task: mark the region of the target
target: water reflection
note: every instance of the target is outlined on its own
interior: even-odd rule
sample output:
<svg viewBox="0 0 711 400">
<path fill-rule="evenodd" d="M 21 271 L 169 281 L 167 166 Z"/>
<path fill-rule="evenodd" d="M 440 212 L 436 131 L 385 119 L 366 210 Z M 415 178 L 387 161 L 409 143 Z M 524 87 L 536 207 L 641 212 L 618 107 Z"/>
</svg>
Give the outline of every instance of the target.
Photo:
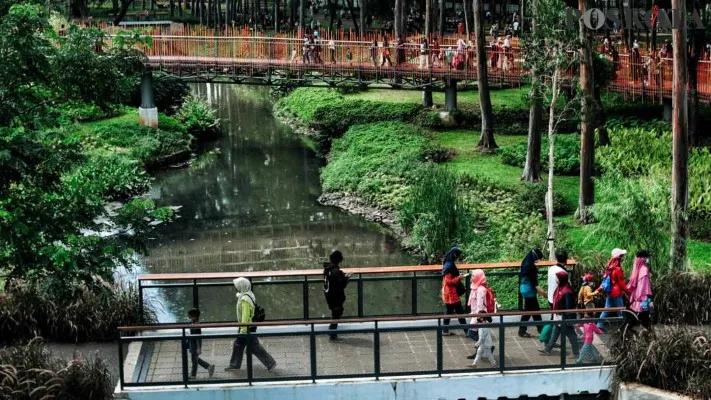
<svg viewBox="0 0 711 400">
<path fill-rule="evenodd" d="M 217 106 L 223 122 L 224 135 L 217 141 L 206 146 L 207 155 L 193 163 L 192 167 L 165 172 L 157 177 L 150 194 L 160 206 L 181 206 L 177 221 L 161 228 L 159 238 L 153 241 L 149 255 L 144 258 L 146 269 L 154 273 L 245 271 L 319 268 L 331 250 L 338 247 L 346 256 L 345 266 L 383 266 L 417 264 L 416 260 L 401 252 L 396 241 L 376 225 L 329 207 L 320 206 L 316 201 L 320 192 L 319 169 L 322 165 L 296 134 L 271 116 L 267 89 L 225 84 L 215 85 L 203 84 L 192 86 L 193 92 L 207 98 Z M 211 319 L 234 319 L 234 292 L 227 289 L 200 289 L 200 305 L 203 313 Z M 301 288 L 288 286 L 264 287 L 260 302 L 272 307 L 272 315 L 281 313 L 299 314 L 279 305 L 277 298 L 300 305 L 302 298 Z M 180 320 L 192 303 L 192 292 L 187 289 L 162 290 L 165 312 L 161 314 L 164 321 L 176 317 Z M 310 285 L 314 300 L 320 302 L 322 298 L 318 285 Z M 320 305 L 312 303 L 318 313 Z"/>
</svg>

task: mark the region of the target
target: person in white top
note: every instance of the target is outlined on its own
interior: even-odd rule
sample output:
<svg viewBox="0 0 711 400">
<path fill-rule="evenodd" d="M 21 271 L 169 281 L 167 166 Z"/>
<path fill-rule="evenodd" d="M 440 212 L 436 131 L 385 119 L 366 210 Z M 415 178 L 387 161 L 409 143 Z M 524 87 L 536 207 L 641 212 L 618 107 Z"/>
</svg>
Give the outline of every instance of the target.
<svg viewBox="0 0 711 400">
<path fill-rule="evenodd" d="M 552 307 L 554 296 L 555 290 L 558 285 L 556 274 L 561 271 L 567 271 L 565 268 L 568 256 L 567 252 L 564 251 L 556 253 L 557 264 L 549 268 L 547 274 L 548 286 L 547 290 L 548 294 L 548 301 Z"/>
<path fill-rule="evenodd" d="M 487 359 L 492 367 L 496 366 L 496 361 L 492 353 L 492 348 L 493 342 L 491 328 L 483 327 L 479 329 L 479 339 L 475 345 L 477 348 L 475 359 L 471 365 L 472 368 L 477 368 L 483 359 Z M 482 317 L 478 317 L 477 322 L 483 324 L 490 322 L 490 318 Z"/>
<path fill-rule="evenodd" d="M 335 42 L 333 39 L 330 39 L 328 43 L 329 51 L 330 53 L 331 63 L 335 64 L 336 62 L 335 57 L 336 53 Z"/>
<path fill-rule="evenodd" d="M 519 22 L 518 21 L 514 21 L 513 24 L 513 30 L 514 36 L 518 37 Z"/>
<path fill-rule="evenodd" d="M 509 35 L 507 35 L 504 40 L 503 45 L 505 51 L 509 49 L 507 48 L 510 48 L 511 44 L 510 40 L 511 36 Z"/>
<path fill-rule="evenodd" d="M 640 47 L 638 42 L 636 38 L 633 43 L 633 49 L 639 49 Z"/>
</svg>

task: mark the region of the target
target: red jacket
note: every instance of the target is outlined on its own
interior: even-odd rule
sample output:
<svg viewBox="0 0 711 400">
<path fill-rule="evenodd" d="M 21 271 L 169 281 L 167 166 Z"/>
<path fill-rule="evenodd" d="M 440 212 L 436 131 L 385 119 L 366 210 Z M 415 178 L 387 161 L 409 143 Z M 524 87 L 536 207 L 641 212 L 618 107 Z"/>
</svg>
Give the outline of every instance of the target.
<svg viewBox="0 0 711 400">
<path fill-rule="evenodd" d="M 620 297 L 623 291 L 629 295 L 631 291 L 627 286 L 625 279 L 623 270 L 619 267 L 613 266 L 606 271 L 606 274 L 609 274 L 611 278 L 612 288 L 611 292 L 608 297 Z M 603 291 L 601 285 L 598 291 Z"/>
<path fill-rule="evenodd" d="M 442 299 L 445 304 L 455 304 L 461 302 L 460 296 L 457 295 L 457 291 L 456 286 L 461 281 L 462 277 L 461 275 L 454 277 L 448 273 L 443 276 L 442 291 Z"/>
</svg>

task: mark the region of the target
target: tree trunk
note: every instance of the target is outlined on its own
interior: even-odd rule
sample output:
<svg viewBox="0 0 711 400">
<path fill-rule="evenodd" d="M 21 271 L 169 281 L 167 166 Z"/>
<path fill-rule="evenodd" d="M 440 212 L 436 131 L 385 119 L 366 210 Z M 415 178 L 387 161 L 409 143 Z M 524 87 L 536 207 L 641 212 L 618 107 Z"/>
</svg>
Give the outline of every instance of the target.
<svg viewBox="0 0 711 400">
<path fill-rule="evenodd" d="M 444 11 L 445 9 L 445 0 L 439 0 L 439 29 L 438 27 L 440 40 L 441 42 L 441 39 L 444 35 L 445 19 L 444 21 L 445 15 Z"/>
<path fill-rule="evenodd" d="M 689 150 L 688 137 L 687 92 L 688 77 L 687 62 L 685 1 L 681 0 L 672 0 L 671 4 L 679 21 L 678 28 L 672 29 L 673 51 L 672 123 L 673 147 L 671 215 L 671 233 L 670 266 L 671 270 L 682 270 L 686 268 L 687 250 L 687 240 L 689 235 L 688 212 L 688 154 Z"/>
<path fill-rule="evenodd" d="M 394 3 L 394 22 L 395 38 L 399 38 L 402 32 L 402 28 L 401 24 L 402 20 L 401 16 L 402 8 L 402 4 L 403 0 L 395 0 Z"/>
<path fill-rule="evenodd" d="M 279 31 L 279 0 L 274 0 L 274 21 L 275 33 L 276 35 Z"/>
<path fill-rule="evenodd" d="M 366 4 L 366 0 L 360 0 L 359 5 L 360 5 L 359 16 L 360 25 L 360 29 L 356 29 L 359 33 L 360 40 L 364 40 L 365 26 L 365 16 Z"/>
<path fill-rule="evenodd" d="M 468 13 L 468 9 L 467 4 L 469 3 L 465 0 L 463 2 L 463 8 L 465 24 L 466 35 L 468 40 L 470 37 L 469 20 Z"/>
<path fill-rule="evenodd" d="M 579 24 L 580 36 L 582 42 L 580 68 L 580 85 L 582 97 L 581 124 L 581 142 L 579 203 L 576 215 L 578 221 L 584 224 L 591 222 L 588 213 L 588 209 L 594 202 L 593 174 L 594 170 L 594 134 L 595 112 L 593 86 L 593 75 L 589 33 L 582 19 Z M 584 13 L 587 8 L 586 0 L 579 0 L 579 10 Z"/>
<path fill-rule="evenodd" d="M 121 0 L 121 7 L 117 15 L 115 15 L 113 23 L 114 26 L 118 26 L 125 16 L 131 3 L 131 0 Z"/>
<path fill-rule="evenodd" d="M 72 18 L 85 19 L 88 17 L 88 7 L 87 0 L 72 0 L 70 4 L 70 14 Z"/>
<path fill-rule="evenodd" d="M 482 0 L 473 0 L 473 12 L 476 41 L 478 84 L 478 89 L 480 97 L 480 104 L 482 121 L 481 134 L 480 140 L 478 144 L 478 149 L 490 151 L 498 147 L 495 142 L 493 131 L 493 114 L 488 84 L 487 63 L 484 37 L 484 28 Z"/>
<path fill-rule="evenodd" d="M 425 0 L 426 5 L 425 8 L 425 39 L 429 41 L 430 39 L 429 34 L 430 36 L 431 18 L 431 4 L 433 0 Z"/>
<path fill-rule="evenodd" d="M 299 0 L 299 27 L 302 28 L 304 27 L 304 12 L 305 0 Z"/>
<path fill-rule="evenodd" d="M 554 209 L 553 205 L 554 181 L 554 162 L 555 118 L 555 107 L 558 95 L 558 70 L 557 67 L 553 74 L 552 83 L 552 95 L 549 110 L 548 137 L 549 146 L 548 163 L 548 189 L 546 193 L 546 214 L 548 227 L 547 238 L 547 242 L 549 246 L 549 260 L 555 260 L 555 232 L 553 220 Z"/>
<path fill-rule="evenodd" d="M 532 102 L 529 115 L 528 142 L 526 161 L 521 179 L 528 182 L 536 182 L 540 180 L 541 162 L 541 127 L 542 105 L 543 101 L 541 92 L 539 86 L 539 78 L 536 66 L 532 67 Z M 533 32 L 535 32 L 535 19 L 532 23 Z M 535 0 L 534 0 L 533 7 L 537 6 Z"/>
</svg>

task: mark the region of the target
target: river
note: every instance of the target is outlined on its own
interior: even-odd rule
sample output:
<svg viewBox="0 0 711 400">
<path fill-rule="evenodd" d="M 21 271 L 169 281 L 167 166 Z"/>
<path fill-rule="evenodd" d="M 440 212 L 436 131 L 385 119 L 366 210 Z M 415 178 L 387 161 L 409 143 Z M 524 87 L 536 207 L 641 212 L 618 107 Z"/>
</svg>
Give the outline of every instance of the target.
<svg viewBox="0 0 711 400">
<path fill-rule="evenodd" d="M 222 123 L 223 134 L 217 141 L 207 143 L 190 166 L 166 171 L 155 178 L 150 194 L 159 206 L 179 206 L 178 219 L 160 228 L 156 239 L 150 241 L 148 254 L 143 258 L 144 271 L 154 273 L 211 272 L 303 269 L 320 268 L 332 249 L 340 249 L 346 258 L 343 266 L 385 266 L 418 264 L 417 260 L 402 251 L 397 241 L 376 224 L 338 210 L 318 204 L 317 199 L 321 193 L 319 170 L 324 164 L 298 135 L 272 115 L 267 88 L 225 84 L 201 84 L 191 86 L 193 92 L 208 99 L 217 107 Z M 230 288 L 211 288 L 200 289 L 200 307 L 204 321 L 234 320 L 234 290 Z M 184 321 L 186 311 L 193 304 L 189 289 L 162 289 L 152 293 L 152 303 L 157 306 L 161 322 Z M 269 293 L 255 289 L 255 294 L 272 316 L 298 317 L 300 313 L 288 311 L 301 307 L 302 299 L 300 286 L 285 285 L 282 293 Z M 310 288 L 311 303 L 315 303 L 314 315 L 326 315 L 327 309 L 317 306 L 324 301 L 321 290 L 315 282 Z"/>
</svg>

